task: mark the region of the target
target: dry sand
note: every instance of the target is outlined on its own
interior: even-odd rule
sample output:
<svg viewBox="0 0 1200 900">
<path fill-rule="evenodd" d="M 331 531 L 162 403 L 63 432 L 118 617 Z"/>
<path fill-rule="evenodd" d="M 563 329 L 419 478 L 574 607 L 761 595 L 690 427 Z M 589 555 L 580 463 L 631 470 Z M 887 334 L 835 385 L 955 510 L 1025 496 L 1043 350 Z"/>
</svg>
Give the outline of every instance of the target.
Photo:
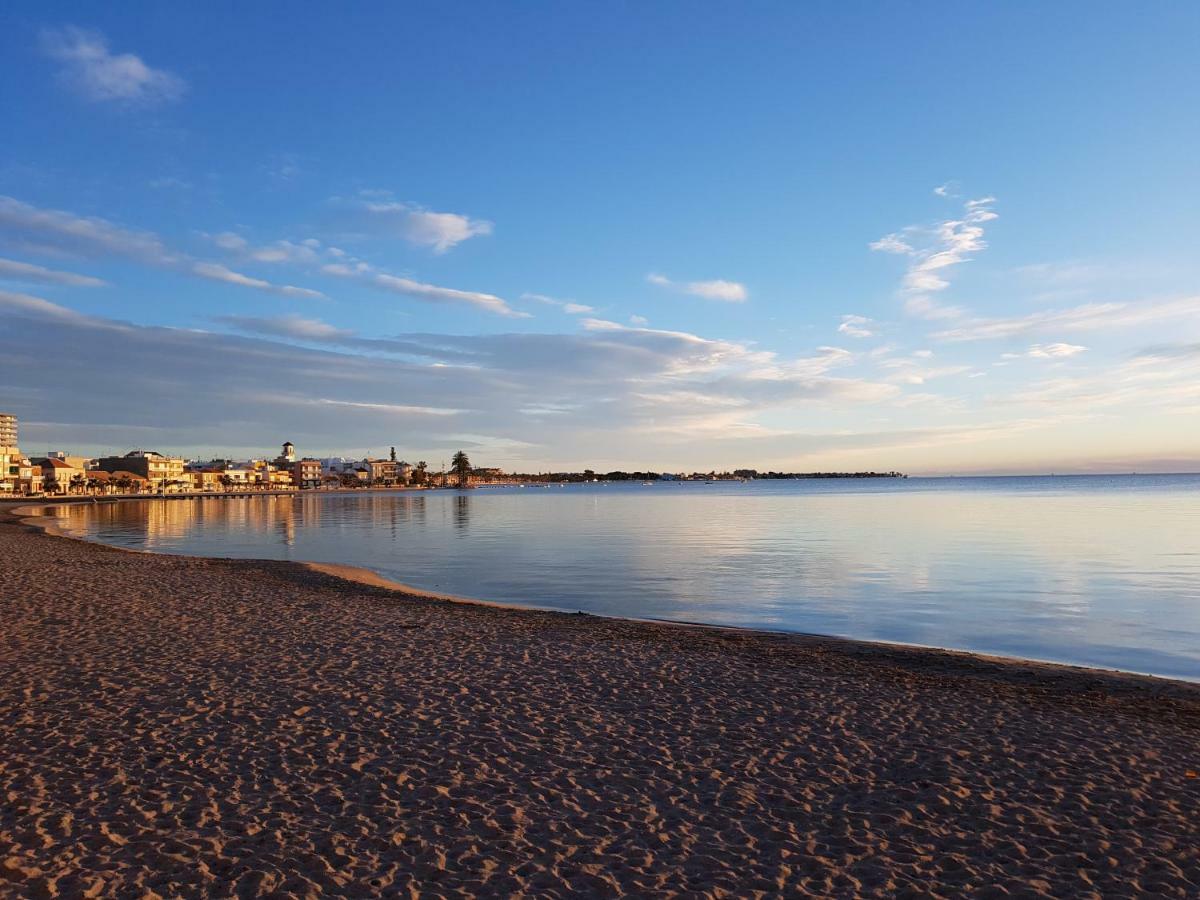
<svg viewBox="0 0 1200 900">
<path fill-rule="evenodd" d="M 698 629 L 415 599 L 282 563 L 194 559 L 129 553 L 42 534 L 6 520 L 0 526 L 0 892 L 7 896 L 627 895 L 792 896 L 1200 896 L 1200 690 L 1180 683 L 850 642 Z"/>
</svg>

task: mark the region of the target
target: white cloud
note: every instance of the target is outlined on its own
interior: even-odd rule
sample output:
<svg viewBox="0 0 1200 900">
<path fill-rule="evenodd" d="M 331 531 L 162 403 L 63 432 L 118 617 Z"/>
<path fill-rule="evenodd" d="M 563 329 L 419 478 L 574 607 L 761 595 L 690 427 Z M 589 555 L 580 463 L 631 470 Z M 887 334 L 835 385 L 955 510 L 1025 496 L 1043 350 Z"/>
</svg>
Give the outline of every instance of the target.
<svg viewBox="0 0 1200 900">
<path fill-rule="evenodd" d="M 369 198 L 359 206 L 370 220 L 383 227 L 385 231 L 395 234 L 412 244 L 430 248 L 436 253 L 444 253 L 461 243 L 473 237 L 491 235 L 494 229 L 492 222 L 456 213 L 440 212 L 426 209 L 414 203 L 370 198 L 382 195 L 386 196 L 386 192 L 371 191 L 363 193 Z"/>
<path fill-rule="evenodd" d="M 521 300 L 533 301 L 560 308 L 569 315 L 576 315 L 591 314 L 596 311 L 593 307 L 570 300 L 562 300 L 545 295 L 534 293 L 525 293 L 521 295 Z"/>
<path fill-rule="evenodd" d="M 1034 344 L 1027 350 L 1027 355 L 1034 358 L 1051 358 L 1055 359 L 1070 357 L 1086 351 L 1087 347 L 1063 343 L 1052 343 L 1050 344 Z"/>
<path fill-rule="evenodd" d="M 43 33 L 43 46 L 47 55 L 63 64 L 61 76 L 71 87 L 90 100 L 150 104 L 175 100 L 183 94 L 187 86 L 181 78 L 167 71 L 149 66 L 139 57 L 131 53 L 113 54 L 101 33 L 70 27 L 59 30 L 48 30 Z"/>
<path fill-rule="evenodd" d="M 436 253 L 443 253 L 471 237 L 493 234 L 493 223 L 482 220 L 476 220 L 460 214 L 415 210 L 408 214 L 404 234 L 405 238 L 412 243 L 432 247 Z"/>
<path fill-rule="evenodd" d="M 1166 319 L 1200 316 L 1200 296 L 1160 302 L 1126 303 L 1122 302 L 1087 304 L 1062 310 L 1045 310 L 1019 317 L 990 319 L 976 319 L 959 327 L 934 333 L 933 338 L 949 341 L 969 341 L 991 339 L 1004 339 L 1048 330 L 1063 331 L 1081 331 L 1133 327 Z"/>
<path fill-rule="evenodd" d="M 298 242 L 280 240 L 261 246 L 252 246 L 246 238 L 234 232 L 223 232 L 209 236 L 213 243 L 222 249 L 243 259 L 264 263 L 312 263 L 318 260 L 321 243 L 313 238 Z"/>
<path fill-rule="evenodd" d="M 869 318 L 858 315 L 843 315 L 841 323 L 838 327 L 838 331 L 851 337 L 865 338 L 875 335 L 872 329 L 873 321 Z"/>
<path fill-rule="evenodd" d="M 190 269 L 194 274 L 207 279 L 251 288 L 289 297 L 316 299 L 327 299 L 320 291 L 288 285 L 282 285 L 251 277 L 229 269 L 221 264 L 202 262 L 195 262 Z"/>
<path fill-rule="evenodd" d="M 991 207 L 995 198 L 989 196 L 965 202 L 963 217 L 940 222 L 930 230 L 914 226 L 904 230 L 908 241 L 893 233 L 869 245 L 873 250 L 910 256 L 911 261 L 902 280 L 901 293 L 905 300 L 905 309 L 911 315 L 928 319 L 956 318 L 962 314 L 962 309 L 938 302 L 933 296 L 949 287 L 948 270 L 971 258 L 970 254 L 986 248 L 983 224 L 998 217 Z M 911 239 L 923 235 L 927 238 L 921 246 L 915 245 Z"/>
<path fill-rule="evenodd" d="M 742 283 L 720 279 L 701 281 L 677 282 L 657 273 L 651 273 L 646 277 L 649 283 L 687 294 L 717 301 L 735 303 L 745 302 L 750 295 L 747 289 Z"/>
<path fill-rule="evenodd" d="M 485 293 L 446 288 L 380 272 L 363 263 L 352 265 L 336 263 L 323 266 L 321 271 L 332 276 L 356 280 L 388 292 L 436 303 L 465 304 L 495 314 L 511 318 L 531 318 L 530 314 L 514 310 L 500 297 Z"/>
<path fill-rule="evenodd" d="M 869 243 L 869 248 L 874 251 L 890 253 L 901 255 L 909 254 L 914 252 L 913 246 L 897 234 L 893 233 L 885 236 L 876 241 Z"/>
<path fill-rule="evenodd" d="M 103 280 L 89 276 L 49 269 L 41 266 L 9 259 L 0 258 L 0 279 L 77 287 L 98 287 L 107 284 Z"/>
<path fill-rule="evenodd" d="M 632 325 L 639 327 L 644 327 L 649 324 L 649 320 L 645 317 L 635 314 L 630 316 L 629 320 Z"/>
</svg>

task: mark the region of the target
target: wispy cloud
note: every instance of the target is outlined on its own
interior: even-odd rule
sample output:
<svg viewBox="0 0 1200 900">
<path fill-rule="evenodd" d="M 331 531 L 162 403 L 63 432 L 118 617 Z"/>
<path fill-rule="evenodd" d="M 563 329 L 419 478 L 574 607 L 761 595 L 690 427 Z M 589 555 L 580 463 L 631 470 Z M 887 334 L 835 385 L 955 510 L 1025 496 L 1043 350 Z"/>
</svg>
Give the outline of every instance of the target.
<svg viewBox="0 0 1200 900">
<path fill-rule="evenodd" d="M 333 198 L 334 203 L 358 211 L 362 227 L 399 237 L 414 245 L 429 248 L 442 255 L 472 237 L 492 235 L 494 228 L 493 222 L 457 213 L 433 211 L 413 202 L 393 200 L 388 191 L 364 191 L 352 200 Z"/>
<path fill-rule="evenodd" d="M 76 287 L 98 287 L 103 286 L 107 283 L 98 278 L 75 273 L 55 270 L 32 264 L 15 260 L 0 258 L 0 279 L 25 282 Z"/>
<path fill-rule="evenodd" d="M 971 373 L 974 367 L 968 365 L 949 365 L 939 366 L 929 365 L 923 357 L 918 359 L 906 358 L 891 358 L 880 361 L 880 367 L 891 371 L 888 380 L 898 383 L 913 385 L 921 385 L 936 379 Z"/>
<path fill-rule="evenodd" d="M 194 259 L 188 255 L 171 251 L 155 233 L 127 228 L 97 217 L 83 217 L 64 211 L 39 208 L 10 197 L 0 196 L 0 241 L 32 250 L 59 256 L 99 259 L 117 257 L 152 266 L 164 268 L 209 280 L 255 289 L 283 296 L 302 298 L 324 298 L 320 291 L 284 284 L 278 284 L 234 271 L 221 264 Z"/>
<path fill-rule="evenodd" d="M 908 241 L 896 234 L 892 233 L 872 242 L 868 245 L 871 250 L 901 255 L 910 254 L 915 253 L 914 248 Z"/>
<path fill-rule="evenodd" d="M 534 293 L 526 293 L 521 295 L 522 300 L 538 302 L 543 304 L 557 307 L 570 315 L 578 315 L 591 314 L 596 311 L 593 307 L 570 300 L 562 300 L 545 295 Z"/>
<path fill-rule="evenodd" d="M 344 329 L 340 329 L 321 320 L 294 315 L 274 317 L 255 317 L 236 315 L 217 316 L 215 321 L 246 331 L 261 334 L 310 341 L 340 341 L 353 337 L 354 332 Z"/>
<path fill-rule="evenodd" d="M 217 263 L 197 262 L 190 267 L 193 273 L 206 279 L 246 287 L 288 297 L 311 299 L 327 299 L 321 291 L 284 284 L 277 284 L 242 274 Z"/>
<path fill-rule="evenodd" d="M 11 315 L 69 322 L 93 322 L 94 320 L 75 311 L 39 297 L 23 293 L 0 290 L 0 311 Z"/>
<path fill-rule="evenodd" d="M 733 303 L 745 302 L 749 297 L 748 289 L 741 283 L 722 279 L 699 281 L 678 282 L 658 273 L 651 273 L 646 277 L 649 283 L 683 293 L 711 300 Z"/>
<path fill-rule="evenodd" d="M 932 337 L 947 341 L 970 341 L 992 339 L 1005 339 L 1044 331 L 1082 331 L 1132 327 L 1167 319 L 1200 316 L 1200 296 L 1157 302 L 1127 303 L 1121 302 L 1086 304 L 1067 309 L 1038 311 L 1024 316 L 1008 318 L 976 319 L 957 327 L 934 333 Z"/>
<path fill-rule="evenodd" d="M 1143 357 L 1150 357 L 1160 359 L 1169 359 L 1195 357 L 1200 358 L 1200 342 L 1192 343 L 1161 344 L 1150 346 L 1138 351 L 1137 355 Z"/>
<path fill-rule="evenodd" d="M 1102 371 L 1047 379 L 1022 388 L 1003 399 L 1010 403 L 1064 411 L 1125 406 L 1145 411 L 1151 409 L 1190 409 L 1200 403 L 1200 358 L 1175 357 L 1168 366 L 1161 357 L 1139 355 L 1113 368 Z"/>
<path fill-rule="evenodd" d="M 318 240 L 310 238 L 299 242 L 280 240 L 265 245 L 253 246 L 247 238 L 234 232 L 228 231 L 209 236 L 213 243 L 223 250 L 239 257 L 256 262 L 273 264 L 282 263 L 315 263 L 319 258 L 322 245 Z"/>
<path fill-rule="evenodd" d="M 8 196 L 0 196 L 0 239 L 18 239 L 25 247 L 43 247 L 55 255 L 94 257 L 114 255 L 160 265 L 173 264 L 176 260 L 154 233 L 125 228 L 98 217 L 83 217 L 64 211 L 40 208 Z"/>
<path fill-rule="evenodd" d="M 1068 358 L 1083 353 L 1088 349 L 1083 346 L 1059 342 L 1047 344 L 1033 344 L 1027 352 L 1028 357 L 1043 359 L 1057 359 Z"/>
<path fill-rule="evenodd" d="M 873 320 L 867 317 L 852 314 L 841 316 L 841 323 L 838 327 L 838 332 L 851 337 L 866 338 L 874 335 L 873 326 Z"/>
<path fill-rule="evenodd" d="M 351 264 L 333 263 L 322 267 L 321 271 L 328 275 L 357 281 L 387 292 L 417 299 L 428 302 L 468 305 L 494 314 L 512 318 L 530 318 L 530 314 L 513 309 L 501 298 L 492 294 L 441 287 L 382 272 L 364 263 Z"/>
<path fill-rule="evenodd" d="M 149 66 L 139 57 L 131 53 L 112 53 L 104 36 L 98 32 L 72 27 L 42 32 L 42 46 L 47 55 L 62 64 L 61 79 L 87 99 L 100 102 L 113 101 L 134 104 L 154 104 L 178 99 L 186 89 L 186 83 L 175 74 Z"/>
<path fill-rule="evenodd" d="M 963 311 L 957 307 L 945 305 L 937 301 L 936 295 L 950 286 L 949 272 L 951 268 L 971 259 L 970 255 L 986 247 L 983 224 L 998 217 L 992 208 L 995 198 L 989 196 L 965 202 L 962 217 L 943 221 L 931 227 L 911 226 L 900 233 L 889 234 L 869 245 L 872 250 L 908 256 L 910 261 L 902 281 L 901 293 L 905 300 L 905 309 L 909 314 L 926 319 L 946 319 L 959 317 Z"/>
</svg>

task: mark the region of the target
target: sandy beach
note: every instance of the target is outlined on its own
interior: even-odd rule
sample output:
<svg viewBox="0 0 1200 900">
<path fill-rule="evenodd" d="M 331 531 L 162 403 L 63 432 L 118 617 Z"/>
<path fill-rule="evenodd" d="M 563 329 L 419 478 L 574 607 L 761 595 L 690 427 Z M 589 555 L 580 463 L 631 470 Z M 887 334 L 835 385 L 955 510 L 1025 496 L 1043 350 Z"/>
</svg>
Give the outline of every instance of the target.
<svg viewBox="0 0 1200 900">
<path fill-rule="evenodd" d="M 1179 682 L 856 642 L 673 626 L 421 599 L 286 563 L 171 557 L 126 552 L 37 532 L 0 510 L 0 895 L 94 897 L 398 895 L 447 896 L 1199 896 L 1200 892 L 1200 688 Z"/>
</svg>

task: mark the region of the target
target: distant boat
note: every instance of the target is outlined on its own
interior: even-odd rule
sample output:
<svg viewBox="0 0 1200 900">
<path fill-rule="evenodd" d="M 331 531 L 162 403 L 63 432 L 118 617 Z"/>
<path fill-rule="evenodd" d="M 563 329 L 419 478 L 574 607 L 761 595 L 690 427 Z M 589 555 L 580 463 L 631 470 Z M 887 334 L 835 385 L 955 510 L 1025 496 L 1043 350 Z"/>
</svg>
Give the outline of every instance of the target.
<svg viewBox="0 0 1200 900">
<path fill-rule="evenodd" d="M 654 483 L 650 481 L 641 482 L 643 486 L 653 486 Z"/>
</svg>

